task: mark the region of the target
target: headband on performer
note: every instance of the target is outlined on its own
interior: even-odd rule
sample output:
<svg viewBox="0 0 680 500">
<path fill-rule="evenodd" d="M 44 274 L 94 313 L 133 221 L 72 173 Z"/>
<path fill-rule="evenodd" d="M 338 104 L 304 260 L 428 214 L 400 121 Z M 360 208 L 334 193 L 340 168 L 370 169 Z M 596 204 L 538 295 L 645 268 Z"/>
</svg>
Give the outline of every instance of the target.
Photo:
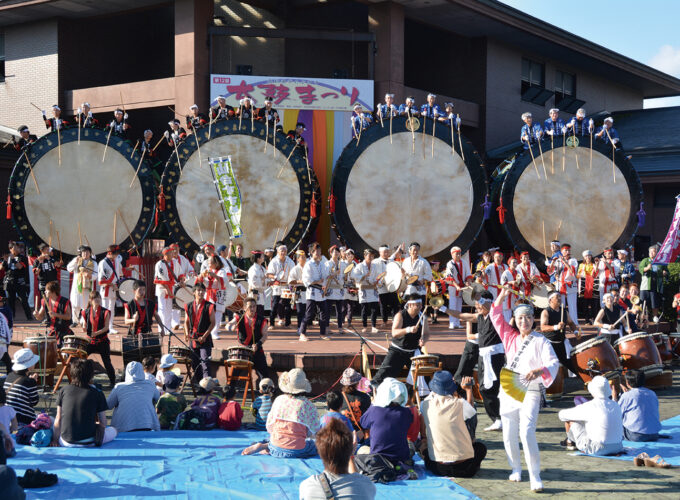
<svg viewBox="0 0 680 500">
<path fill-rule="evenodd" d="M 198 106 L 196 104 L 192 104 L 189 108 L 191 110 L 195 109 L 198 110 Z"/>
<path fill-rule="evenodd" d="M 304 250 L 299 249 L 295 252 L 297 256 L 306 256 L 306 254 Z"/>
<path fill-rule="evenodd" d="M 527 118 L 532 117 L 532 113 L 528 112 L 526 112 L 521 115 L 521 117 L 524 122 Z"/>
<path fill-rule="evenodd" d="M 303 128 L 301 129 L 306 130 L 306 127 L 304 123 L 302 122 L 297 122 L 296 124 L 296 128 Z"/>
<path fill-rule="evenodd" d="M 604 119 L 604 123 L 605 123 L 609 122 L 613 124 L 614 121 L 612 117 L 608 117 Z"/>
<path fill-rule="evenodd" d="M 530 255 L 528 251 L 524 251 L 520 253 L 520 257 L 525 255 L 529 256 Z"/>
<path fill-rule="evenodd" d="M 561 295 L 560 294 L 560 293 L 556 291 L 552 292 L 548 295 L 548 300 L 551 300 L 553 297 Z"/>
<path fill-rule="evenodd" d="M 559 113 L 559 109 L 557 108 L 551 108 L 549 111 L 549 113 L 554 113 L 552 112 Z"/>
<path fill-rule="evenodd" d="M 584 258 L 589 255 L 590 256 L 592 256 L 593 255 L 591 250 L 588 249 L 584 251 L 583 250 L 582 255 Z"/>
<path fill-rule="evenodd" d="M 145 131 L 144 129 L 144 135 L 146 135 L 148 133 L 152 133 L 154 132 L 150 129 L 146 129 Z"/>
<path fill-rule="evenodd" d="M 422 304 L 422 300 L 420 299 L 411 299 L 406 302 L 406 305 L 416 304 L 418 305 Z"/>
<path fill-rule="evenodd" d="M 514 317 L 523 316 L 533 316 L 534 314 L 534 309 L 532 305 L 528 304 L 518 304 L 513 310 L 513 315 Z"/>
<path fill-rule="evenodd" d="M 570 249 L 571 247 L 571 245 L 567 243 L 563 244 L 562 244 L 560 248 L 563 249 Z"/>
<path fill-rule="evenodd" d="M 438 97 L 436 95 L 432 93 L 428 93 L 427 98 L 429 99 L 430 97 L 434 98 Z"/>
<path fill-rule="evenodd" d="M 461 253 L 462 251 L 462 249 L 458 246 L 453 246 L 452 248 L 451 246 L 450 253 L 452 253 L 456 252 Z"/>
<path fill-rule="evenodd" d="M 384 245 L 379 246 L 379 249 L 377 250 L 381 251 L 385 250 L 389 250 L 389 247 L 390 246 L 382 244 Z"/>
<path fill-rule="evenodd" d="M 549 243 L 552 245 L 558 245 L 558 246 L 560 245 L 560 241 L 558 240 L 553 240 Z"/>
<path fill-rule="evenodd" d="M 267 253 L 267 252 L 274 253 L 274 249 L 272 248 L 265 248 L 264 252 Z"/>
<path fill-rule="evenodd" d="M 361 104 L 358 104 L 358 103 L 354 105 L 353 109 L 355 110 L 360 109 L 362 108 Z"/>
<path fill-rule="evenodd" d="M 416 248 L 420 249 L 421 245 L 417 242 L 411 242 L 409 246 L 409 251 L 412 248 L 416 247 Z"/>
<path fill-rule="evenodd" d="M 255 256 L 258 255 L 262 255 L 262 252 L 258 250 L 254 250 L 250 252 L 252 256 L 253 255 Z"/>
<path fill-rule="evenodd" d="M 626 256 L 628 255 L 628 252 L 627 251 L 623 249 L 619 249 L 617 252 L 618 254 L 622 254 Z"/>
<path fill-rule="evenodd" d="M 281 244 L 277 246 L 276 249 L 278 251 L 282 248 L 286 250 L 287 250 L 287 246 L 285 244 Z"/>
<path fill-rule="evenodd" d="M 612 298 L 614 297 L 612 293 L 611 293 L 608 292 L 603 295 L 603 300 L 606 300 L 608 298 Z"/>
<path fill-rule="evenodd" d="M 608 247 L 603 250 L 603 253 L 609 252 L 613 252 L 613 251 L 612 247 Z"/>
<path fill-rule="evenodd" d="M 481 297 L 476 301 L 481 305 L 491 304 L 493 303 L 493 299 L 487 298 L 481 298 Z"/>
<path fill-rule="evenodd" d="M 494 256 L 499 255 L 499 256 L 503 256 L 503 254 L 500 250 L 496 250 L 494 253 Z"/>
<path fill-rule="evenodd" d="M 329 247 L 329 254 L 330 254 L 334 253 L 332 252 L 339 249 L 338 248 L 337 245 L 331 245 L 333 246 Z"/>
<path fill-rule="evenodd" d="M 179 245 L 176 243 L 172 243 L 170 246 L 169 244 L 169 248 L 174 249 L 179 249 Z"/>
<path fill-rule="evenodd" d="M 583 108 L 579 108 L 576 113 L 577 116 L 585 117 L 586 113 L 586 110 Z"/>
<path fill-rule="evenodd" d="M 168 123 L 170 126 L 175 125 L 180 125 L 180 123 L 181 123 L 179 119 L 172 119 L 174 120 L 170 120 Z"/>
<path fill-rule="evenodd" d="M 165 255 L 167 255 L 171 253 L 173 250 L 171 247 L 166 247 L 162 250 L 162 254 Z"/>
<path fill-rule="evenodd" d="M 214 250 L 215 246 L 210 243 L 204 243 L 201 247 L 201 249 L 212 248 Z"/>
<path fill-rule="evenodd" d="M 416 100 L 412 97 L 410 96 L 405 99 L 406 102 L 410 102 L 414 103 L 415 101 Z"/>
<path fill-rule="evenodd" d="M 59 106 L 55 104 L 55 105 L 52 106 L 53 109 L 56 110 L 60 111 L 61 110 Z"/>
<path fill-rule="evenodd" d="M 355 251 L 353 249 L 349 248 L 348 248 L 344 251 L 347 253 L 352 253 L 350 254 L 355 255 Z"/>
<path fill-rule="evenodd" d="M 222 100 L 220 101 L 226 101 L 226 98 L 224 96 L 220 95 L 216 97 L 216 100 L 218 101 Z"/>
<path fill-rule="evenodd" d="M 385 98 L 394 98 L 394 94 L 390 93 L 386 93 L 385 96 Z"/>
<path fill-rule="evenodd" d="M 122 116 L 123 112 L 122 109 L 119 108 L 114 111 L 114 114 L 121 114 Z"/>
<path fill-rule="evenodd" d="M 22 125 L 17 129 L 19 133 L 25 132 L 29 132 L 29 127 L 25 125 Z"/>
<path fill-rule="evenodd" d="M 241 105 L 245 104 L 247 102 L 252 102 L 251 98 L 249 97 L 245 97 L 241 99 L 240 102 Z"/>
<path fill-rule="evenodd" d="M 446 102 L 444 105 L 445 109 L 450 108 L 454 109 L 454 104 L 451 102 Z"/>
<path fill-rule="evenodd" d="M 82 105 L 82 107 L 86 107 L 90 108 L 91 107 L 89 103 L 87 102 L 83 102 Z"/>
</svg>

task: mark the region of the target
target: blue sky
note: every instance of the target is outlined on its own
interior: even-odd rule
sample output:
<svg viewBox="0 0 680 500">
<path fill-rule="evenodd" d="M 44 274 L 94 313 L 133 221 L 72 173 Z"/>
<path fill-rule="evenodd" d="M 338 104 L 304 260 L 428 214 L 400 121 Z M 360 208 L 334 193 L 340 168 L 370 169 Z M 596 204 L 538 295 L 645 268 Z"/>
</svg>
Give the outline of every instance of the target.
<svg viewBox="0 0 680 500">
<path fill-rule="evenodd" d="M 574 0 L 568 1 L 532 0 L 500 0 L 504 3 L 535 17 L 629 57 L 672 75 L 680 78 L 680 4 L 680 0 Z M 680 105 L 680 97 L 646 100 L 645 107 Z"/>
</svg>

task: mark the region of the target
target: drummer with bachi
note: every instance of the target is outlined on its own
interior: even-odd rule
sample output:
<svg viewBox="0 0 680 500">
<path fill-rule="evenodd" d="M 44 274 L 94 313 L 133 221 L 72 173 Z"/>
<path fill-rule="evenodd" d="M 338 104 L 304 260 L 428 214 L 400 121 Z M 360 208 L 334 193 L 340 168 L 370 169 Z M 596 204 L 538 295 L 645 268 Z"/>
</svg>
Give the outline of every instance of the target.
<svg viewBox="0 0 680 500">
<path fill-rule="evenodd" d="M 74 275 L 70 293 L 70 297 L 73 320 L 73 327 L 77 326 L 80 318 L 80 311 L 86 307 L 89 301 L 89 295 L 91 291 L 96 289 L 96 284 L 98 273 L 98 268 L 97 264 L 92 257 L 92 249 L 88 246 L 80 246 L 78 249 L 78 255 L 71 260 L 67 265 L 67 270 Z"/>
<path fill-rule="evenodd" d="M 351 118 L 351 123 L 353 136 L 355 137 L 361 134 L 363 130 L 364 130 L 370 126 L 372 122 L 372 118 L 369 114 L 365 113 L 360 103 L 356 103 L 353 108 L 354 112 L 353 116 Z"/>
<path fill-rule="evenodd" d="M 507 265 L 503 262 L 504 256 L 502 252 L 498 250 L 496 250 L 493 255 L 493 262 L 486 267 L 484 271 L 486 279 L 485 280 L 489 290 L 495 299 L 498 295 L 498 290 L 501 284 L 501 277 L 503 273 L 507 268 Z"/>
<path fill-rule="evenodd" d="M 379 311 L 379 297 L 376 285 L 379 280 L 379 267 L 372 264 L 376 256 L 375 250 L 368 248 L 364 250 L 364 260 L 353 268 L 352 275 L 359 288 L 359 302 L 361 306 L 362 322 L 363 326 L 362 333 L 366 333 L 369 313 L 371 318 L 371 333 L 378 333 L 377 324 L 377 318 Z"/>
<path fill-rule="evenodd" d="M 394 117 L 398 116 L 398 110 L 394 103 L 394 94 L 388 93 L 384 97 L 385 101 L 384 104 L 379 104 L 376 111 L 377 121 L 384 120 Z"/>
<path fill-rule="evenodd" d="M 338 331 L 342 332 L 344 317 L 344 289 L 345 277 L 344 272 L 348 264 L 340 258 L 340 251 L 336 244 L 329 248 L 330 259 L 326 262 L 329 272 L 329 281 L 326 290 L 326 299 L 328 306 L 328 313 L 330 318 L 332 308 L 335 308 Z"/>
<path fill-rule="evenodd" d="M 310 258 L 304 266 L 302 280 L 306 288 L 307 305 L 304 319 L 298 330 L 300 336 L 299 341 L 308 341 L 306 334 L 307 326 L 312 323 L 318 309 L 319 312 L 320 337 L 325 340 L 329 321 L 329 316 L 326 302 L 323 292 L 323 287 L 327 283 L 328 275 L 328 269 L 322 254 L 321 245 L 317 242 L 309 244 L 309 250 Z"/>
<path fill-rule="evenodd" d="M 548 307 L 542 311 L 540 319 L 540 331 L 549 340 L 558 359 L 563 366 L 569 370 L 574 371 L 570 357 L 571 348 L 571 344 L 566 337 L 566 329 L 568 326 L 572 333 L 575 333 L 577 340 L 581 335 L 581 330 L 577 323 L 574 323 L 569 316 L 568 311 L 561 307 L 561 295 L 557 292 L 552 292 L 548 298 Z"/>
<path fill-rule="evenodd" d="M 521 273 L 517 269 L 517 260 L 515 257 L 511 257 L 508 261 L 508 268 L 501 274 L 501 286 L 517 293 L 511 293 L 503 303 L 503 314 L 506 321 L 509 323 L 512 317 L 512 312 L 516 301 L 517 295 L 522 288 L 523 280 Z"/>
<path fill-rule="evenodd" d="M 266 286 L 266 269 L 264 266 L 264 254 L 258 250 L 253 250 L 251 253 L 251 265 L 248 270 L 248 276 L 247 280 L 248 284 L 248 296 L 255 298 L 257 307 L 258 314 L 263 315 L 265 310 L 265 293 L 264 293 Z"/>
<path fill-rule="evenodd" d="M 420 112 L 415 103 L 415 99 L 411 96 L 407 96 L 404 103 L 399 106 L 398 110 L 399 116 L 409 117 L 410 116 L 419 116 Z"/>
<path fill-rule="evenodd" d="M 533 123 L 533 118 L 531 112 L 526 112 L 522 114 L 522 120 L 524 124 L 521 129 L 520 135 L 520 139 L 523 144 L 524 149 L 528 149 L 530 145 L 536 145 L 541 139 L 543 134 L 543 130 L 540 123 Z"/>
<path fill-rule="evenodd" d="M 306 311 L 306 288 L 304 285 L 302 277 L 307 258 L 304 250 L 298 249 L 295 253 L 297 263 L 289 274 L 288 283 L 290 286 L 293 293 L 293 300 L 295 300 L 295 304 L 297 321 L 297 327 L 299 328 L 304 319 Z"/>
<path fill-rule="evenodd" d="M 559 109 L 555 108 L 551 108 L 549 112 L 549 117 L 544 121 L 543 128 L 544 132 L 548 135 L 553 136 L 561 136 L 565 127 L 565 123 L 559 116 Z"/>
<path fill-rule="evenodd" d="M 20 137 L 17 141 L 13 135 L 12 138 L 13 146 L 16 151 L 21 153 L 37 140 L 37 136 L 30 134 L 29 126 L 23 125 L 16 130 L 20 133 Z"/>
<path fill-rule="evenodd" d="M 403 295 L 418 295 L 425 301 L 427 292 L 426 283 L 432 280 L 432 272 L 431 267 L 427 260 L 419 256 L 420 246 L 419 242 L 412 242 L 408 248 L 409 256 L 403 260 L 401 265 L 402 271 L 402 275 L 407 279 L 417 276 L 417 280 L 407 286 Z"/>
<path fill-rule="evenodd" d="M 345 274 L 344 304 L 345 312 L 345 320 L 347 325 L 351 327 L 352 319 L 354 312 L 354 306 L 358 301 L 358 291 L 356 287 L 356 283 L 350 273 Z M 348 248 L 345 251 L 345 258 L 346 268 L 351 265 L 356 265 L 354 249 Z"/>
<path fill-rule="evenodd" d="M 566 125 L 568 133 L 581 136 L 587 136 L 593 133 L 594 129 L 594 123 L 593 119 L 586 119 L 586 112 L 584 108 L 579 108 L 576 113 L 576 114 Z"/>
<path fill-rule="evenodd" d="M 52 132 L 66 128 L 69 124 L 61 118 L 61 108 L 56 104 L 52 106 L 53 117 L 47 118 L 45 110 L 42 110 L 42 116 L 45 123 L 46 128 Z"/>
<path fill-rule="evenodd" d="M 213 122 L 220 120 L 224 120 L 232 118 L 235 116 L 234 108 L 226 104 L 226 98 L 220 95 L 216 97 L 217 105 L 211 107 L 209 114 L 210 118 Z"/>
<path fill-rule="evenodd" d="M 578 279 L 576 275 L 578 267 L 578 263 L 576 259 L 571 257 L 571 245 L 564 243 L 560 249 L 561 252 L 559 257 L 554 259 L 547 268 L 548 273 L 555 273 L 557 290 L 562 296 L 562 303 L 567 305 L 569 310 L 571 320 L 574 324 L 578 324 L 577 300 L 578 286 Z"/>
<path fill-rule="evenodd" d="M 420 115 L 429 119 L 433 119 L 442 120 L 445 118 L 438 104 L 436 104 L 436 95 L 431 93 L 427 95 L 426 103 L 421 106 L 420 111 Z"/>
<path fill-rule="evenodd" d="M 461 258 L 462 250 L 459 246 L 454 246 L 450 249 L 451 259 L 446 265 L 444 276 L 451 279 L 448 288 L 449 300 L 448 309 L 459 312 L 462 312 L 462 289 L 472 281 L 473 277 L 470 271 L 469 263 Z M 460 328 L 460 321 L 455 316 L 449 316 L 449 329 Z"/>
<path fill-rule="evenodd" d="M 77 111 L 74 117 L 74 122 L 82 128 L 96 128 L 98 125 L 98 121 L 93 116 L 89 102 L 83 102 L 81 106 Z"/>
<path fill-rule="evenodd" d="M 287 246 L 281 242 L 278 242 L 276 248 L 277 255 L 272 260 L 269 264 L 267 270 L 267 278 L 273 281 L 272 288 L 272 307 L 270 317 L 270 324 L 273 325 L 277 317 L 281 318 L 279 322 L 279 326 L 289 326 L 291 323 L 291 298 L 282 298 L 282 293 L 289 292 L 288 282 L 289 274 L 296 265 L 291 258 L 287 256 Z"/>
<path fill-rule="evenodd" d="M 114 112 L 114 119 L 108 123 L 105 129 L 110 130 L 112 134 L 122 138 L 123 139 L 127 139 L 128 130 L 132 127 L 130 125 L 127 121 L 129 115 L 121 109 L 116 109 Z"/>
<path fill-rule="evenodd" d="M 523 289 L 524 295 L 527 297 L 531 295 L 534 284 L 540 283 L 541 279 L 540 274 L 535 264 L 530 259 L 530 255 L 528 251 L 523 251 L 520 255 L 520 262 L 517 268 L 522 277 L 523 285 L 524 283 Z"/>
<path fill-rule="evenodd" d="M 244 315 L 236 314 L 232 320 L 228 322 L 226 327 L 228 332 L 238 331 L 238 340 L 240 345 L 253 348 L 253 365 L 261 380 L 265 378 L 269 377 L 269 371 L 266 361 L 266 356 L 263 349 L 263 345 L 266 341 L 268 336 L 268 322 L 265 316 L 259 313 L 256 299 L 252 297 L 247 297 L 244 303 Z"/>
<path fill-rule="evenodd" d="M 385 279 L 379 280 L 378 292 L 383 326 L 387 325 L 390 312 L 394 315 L 399 309 L 399 302 L 397 292 L 389 292 Z M 387 264 L 394 261 L 395 257 L 400 254 L 403 249 L 401 245 L 391 256 L 389 252 L 390 248 L 387 244 L 382 244 L 378 249 L 379 257 L 373 261 L 373 265 L 378 268 L 378 275 L 387 271 Z"/>
</svg>

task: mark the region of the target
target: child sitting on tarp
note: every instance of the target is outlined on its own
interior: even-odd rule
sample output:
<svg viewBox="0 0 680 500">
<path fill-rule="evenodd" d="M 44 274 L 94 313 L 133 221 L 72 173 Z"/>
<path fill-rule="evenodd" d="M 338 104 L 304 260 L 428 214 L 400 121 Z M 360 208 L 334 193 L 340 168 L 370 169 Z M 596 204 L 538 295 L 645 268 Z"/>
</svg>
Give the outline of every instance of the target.
<svg viewBox="0 0 680 500">
<path fill-rule="evenodd" d="M 177 392 L 181 382 L 180 378 L 171 372 L 164 373 L 164 383 L 163 388 L 165 392 L 159 399 L 156 405 L 156 410 L 160 424 L 161 429 L 172 429 L 178 415 L 183 412 L 187 405 L 186 398 L 181 394 Z"/>
<path fill-rule="evenodd" d="M 339 412 L 343 401 L 341 396 L 336 391 L 330 391 L 326 396 L 326 400 L 327 410 L 326 414 L 320 417 L 320 426 L 323 427 L 328 424 L 329 421 L 334 418 L 338 419 L 345 423 L 350 431 L 354 433 L 354 428 L 350 419 L 346 416 Z"/>
<path fill-rule="evenodd" d="M 275 385 L 271 378 L 265 378 L 260 381 L 259 386 L 259 390 L 261 395 L 257 397 L 253 403 L 252 410 L 255 417 L 255 421 L 254 428 L 257 430 L 266 430 L 266 424 L 267 418 L 272 406 L 272 396 L 275 391 Z"/>
<path fill-rule="evenodd" d="M 218 413 L 221 403 L 220 398 L 212 394 L 214 390 L 219 389 L 219 382 L 215 379 L 208 377 L 204 377 L 199 383 L 198 395 L 191 405 L 192 408 L 199 408 L 205 411 L 206 415 L 204 423 L 205 428 L 210 429 L 216 426 L 218 418 Z"/>
<path fill-rule="evenodd" d="M 243 416 L 243 412 L 239 403 L 233 400 L 236 390 L 234 386 L 228 386 L 224 388 L 224 402 L 220 405 L 218 415 L 218 425 L 221 429 L 228 430 L 238 430 L 240 429 Z"/>
</svg>

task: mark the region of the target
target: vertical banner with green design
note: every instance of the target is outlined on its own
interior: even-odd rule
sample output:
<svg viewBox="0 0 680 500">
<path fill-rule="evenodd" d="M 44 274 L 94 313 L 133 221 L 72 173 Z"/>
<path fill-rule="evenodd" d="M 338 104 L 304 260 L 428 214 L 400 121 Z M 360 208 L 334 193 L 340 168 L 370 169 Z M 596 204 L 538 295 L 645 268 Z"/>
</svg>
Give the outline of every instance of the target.
<svg viewBox="0 0 680 500">
<path fill-rule="evenodd" d="M 231 235 L 236 238 L 243 236 L 243 232 L 240 224 L 242 209 L 242 204 L 240 192 L 232 167 L 231 156 L 226 157 L 210 158 L 209 162 L 215 186 L 223 211 L 224 217 Z"/>
</svg>

